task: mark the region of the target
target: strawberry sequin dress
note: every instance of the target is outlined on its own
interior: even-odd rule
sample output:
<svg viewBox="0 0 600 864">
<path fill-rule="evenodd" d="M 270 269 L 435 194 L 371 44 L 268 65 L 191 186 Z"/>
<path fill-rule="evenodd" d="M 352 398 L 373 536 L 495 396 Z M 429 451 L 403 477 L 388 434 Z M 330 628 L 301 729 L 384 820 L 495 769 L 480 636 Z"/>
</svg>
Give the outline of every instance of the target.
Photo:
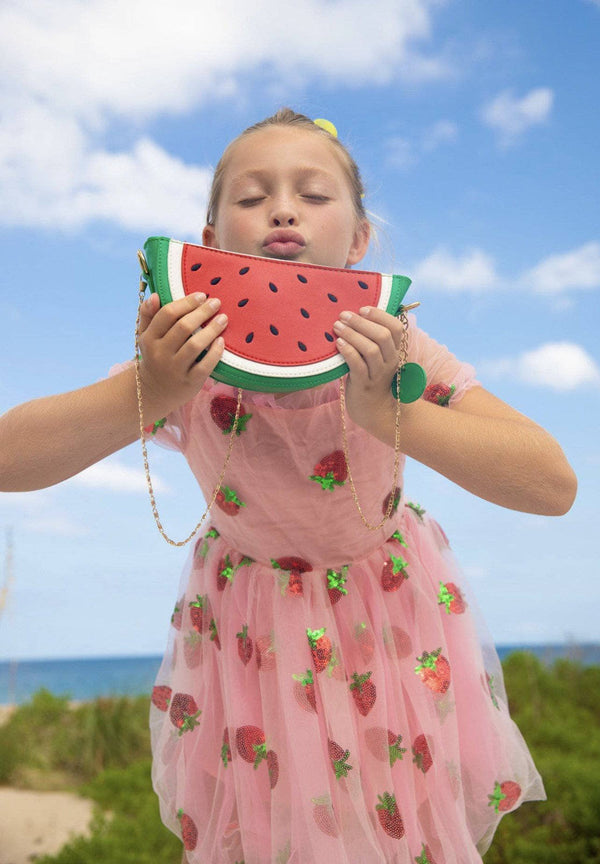
<svg viewBox="0 0 600 864">
<path fill-rule="evenodd" d="M 281 396 L 244 392 L 243 421 L 210 523 L 192 548 L 169 627 L 169 642 L 152 697 L 153 780 L 165 824 L 183 839 L 188 864 L 475 864 L 488 847 L 501 816 L 527 800 L 544 798 L 543 786 L 522 737 L 509 715 L 499 659 L 478 618 L 472 594 L 455 562 L 443 529 L 401 488 L 391 489 L 393 451 L 348 420 L 351 468 L 363 509 L 373 522 L 392 495 L 397 506 L 391 519 L 377 532 L 366 531 L 356 510 L 342 456 L 339 380 L 322 387 Z M 167 420 L 154 437 L 183 453 L 208 500 L 216 483 L 225 457 L 235 389 L 209 380 L 202 391 Z M 418 329 L 411 317 L 409 357 L 427 370 L 429 399 L 446 411 L 475 383 L 474 370 Z"/>
</svg>

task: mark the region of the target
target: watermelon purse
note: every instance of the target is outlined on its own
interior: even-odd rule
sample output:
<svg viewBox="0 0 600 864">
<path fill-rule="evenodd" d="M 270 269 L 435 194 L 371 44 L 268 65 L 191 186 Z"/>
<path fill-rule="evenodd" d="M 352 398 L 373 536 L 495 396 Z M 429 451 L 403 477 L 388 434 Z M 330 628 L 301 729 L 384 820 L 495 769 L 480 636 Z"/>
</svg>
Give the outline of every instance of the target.
<svg viewBox="0 0 600 864">
<path fill-rule="evenodd" d="M 408 277 L 342 268 L 335 268 L 228 252 L 158 236 L 147 239 L 138 256 L 141 267 L 135 362 L 141 442 L 148 490 L 155 521 L 161 535 L 170 545 L 183 546 L 198 532 L 220 491 L 230 459 L 238 425 L 243 389 L 265 392 L 286 392 L 314 387 L 344 376 L 349 370 L 337 348 L 333 326 L 342 310 L 358 312 L 365 304 L 381 309 L 402 319 L 403 332 L 397 373 L 391 385 L 397 403 L 392 488 L 396 488 L 400 463 L 400 404 L 415 401 L 425 390 L 426 374 L 420 365 L 406 362 L 408 339 L 408 324 L 405 312 L 419 303 L 404 307 L 403 299 L 412 281 Z M 238 388 L 237 404 L 225 459 L 211 498 L 200 521 L 186 539 L 175 542 L 167 535 L 160 521 L 150 476 L 145 434 L 162 424 L 145 427 L 141 383 L 138 338 L 141 305 L 147 285 L 158 296 L 162 305 L 196 292 L 217 296 L 221 301 L 220 311 L 228 315 L 224 354 L 211 374 L 213 379 Z M 345 403 L 345 386 L 343 377 L 340 386 L 340 408 L 343 448 L 350 487 L 356 507 L 367 530 L 379 530 L 392 514 L 394 502 L 390 495 L 386 512 L 377 524 L 371 524 L 361 509 L 349 464 Z"/>
<path fill-rule="evenodd" d="M 145 241 L 144 253 L 138 252 L 143 279 L 158 296 L 162 305 L 195 292 L 218 296 L 222 302 L 220 311 L 228 315 L 224 354 L 211 375 L 215 380 L 244 389 L 265 392 L 283 392 L 314 387 L 347 374 L 348 367 L 337 350 L 333 325 L 344 308 L 356 312 L 365 305 L 377 307 L 395 316 L 404 312 L 403 299 L 412 281 L 405 276 L 322 266 L 233 253 L 153 235 Z M 410 403 L 421 396 L 425 386 L 425 373 L 416 363 L 403 365 L 400 380 L 400 400 Z"/>
</svg>

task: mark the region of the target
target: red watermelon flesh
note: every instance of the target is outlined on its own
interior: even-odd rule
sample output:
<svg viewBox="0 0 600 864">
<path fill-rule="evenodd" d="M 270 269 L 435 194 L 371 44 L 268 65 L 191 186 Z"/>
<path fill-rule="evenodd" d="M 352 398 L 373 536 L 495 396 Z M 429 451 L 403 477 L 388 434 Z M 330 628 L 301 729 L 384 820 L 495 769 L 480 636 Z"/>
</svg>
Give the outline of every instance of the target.
<svg viewBox="0 0 600 864">
<path fill-rule="evenodd" d="M 144 248 L 150 271 L 147 277 L 151 288 L 159 293 L 162 304 L 197 291 L 220 298 L 222 311 L 228 316 L 229 322 L 224 335 L 226 346 L 222 361 L 216 366 L 212 378 L 249 389 L 275 391 L 300 389 L 332 380 L 347 372 L 347 367 L 337 349 L 333 325 L 343 310 L 357 311 L 365 305 L 379 307 L 392 314 L 397 314 L 410 283 L 408 277 L 387 275 L 374 272 L 332 268 L 289 261 L 243 255 L 154 236 L 147 240 Z"/>
</svg>

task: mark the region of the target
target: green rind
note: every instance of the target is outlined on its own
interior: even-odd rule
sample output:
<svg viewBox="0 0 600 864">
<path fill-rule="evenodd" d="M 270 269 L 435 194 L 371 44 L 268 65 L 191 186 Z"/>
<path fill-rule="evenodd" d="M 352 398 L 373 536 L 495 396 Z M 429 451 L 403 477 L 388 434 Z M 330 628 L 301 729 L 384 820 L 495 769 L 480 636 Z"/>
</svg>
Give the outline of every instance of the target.
<svg viewBox="0 0 600 864">
<path fill-rule="evenodd" d="M 221 360 L 212 372 L 210 377 L 217 381 L 248 390 L 253 390 L 261 392 L 288 392 L 315 387 L 342 376 L 349 370 L 345 362 L 331 370 L 313 375 L 290 378 L 281 378 L 250 373 L 233 366 Z"/>
<path fill-rule="evenodd" d="M 144 245 L 144 252 L 148 268 L 150 272 L 144 276 L 152 293 L 158 293 L 162 306 L 172 301 L 172 297 L 168 275 L 168 254 L 170 238 L 159 236 L 154 236 L 147 239 Z"/>
<path fill-rule="evenodd" d="M 405 276 L 393 274 L 392 279 L 392 287 L 388 304 L 386 311 L 395 316 L 397 316 L 401 310 L 402 302 L 407 291 L 411 284 L 411 279 Z"/>
</svg>

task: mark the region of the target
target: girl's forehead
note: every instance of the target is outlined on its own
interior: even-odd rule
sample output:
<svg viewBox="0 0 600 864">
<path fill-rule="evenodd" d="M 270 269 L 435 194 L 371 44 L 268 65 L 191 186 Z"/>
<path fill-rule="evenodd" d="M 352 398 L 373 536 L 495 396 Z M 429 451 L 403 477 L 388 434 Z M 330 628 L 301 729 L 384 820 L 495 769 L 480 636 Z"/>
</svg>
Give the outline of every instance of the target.
<svg viewBox="0 0 600 864">
<path fill-rule="evenodd" d="M 272 172 L 282 168 L 301 175 L 328 175 L 333 179 L 339 180 L 344 178 L 344 167 L 332 144 L 321 134 L 310 130 L 280 126 L 274 126 L 248 133 L 233 143 L 226 155 L 224 175 L 227 181 L 234 182 L 244 177 Z"/>
</svg>

